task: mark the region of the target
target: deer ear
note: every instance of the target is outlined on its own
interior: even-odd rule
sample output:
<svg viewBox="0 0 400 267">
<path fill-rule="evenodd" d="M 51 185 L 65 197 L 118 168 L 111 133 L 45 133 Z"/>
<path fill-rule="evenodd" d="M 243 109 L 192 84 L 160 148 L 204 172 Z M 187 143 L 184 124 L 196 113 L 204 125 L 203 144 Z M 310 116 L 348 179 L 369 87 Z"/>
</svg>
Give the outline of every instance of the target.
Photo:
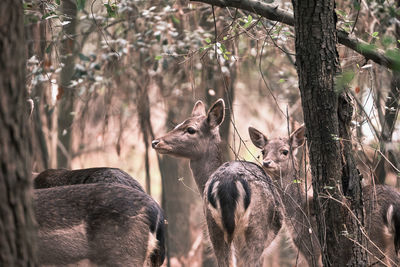
<svg viewBox="0 0 400 267">
<path fill-rule="evenodd" d="M 211 128 L 214 128 L 218 126 L 223 122 L 225 113 L 225 107 L 224 100 L 220 98 L 212 105 L 207 114 L 207 122 Z"/>
<path fill-rule="evenodd" d="M 306 129 L 304 124 L 303 124 L 293 132 L 292 133 L 290 136 L 290 141 L 293 148 L 295 148 L 299 147 L 303 145 L 305 141 L 305 129 Z"/>
<path fill-rule="evenodd" d="M 198 100 L 195 104 L 192 111 L 192 117 L 203 116 L 205 116 L 206 115 L 204 103 L 200 100 Z"/>
<path fill-rule="evenodd" d="M 268 140 L 266 136 L 256 129 L 252 127 L 249 127 L 248 129 L 249 135 L 251 140 L 255 146 L 261 149 L 263 149 L 268 142 Z"/>
</svg>

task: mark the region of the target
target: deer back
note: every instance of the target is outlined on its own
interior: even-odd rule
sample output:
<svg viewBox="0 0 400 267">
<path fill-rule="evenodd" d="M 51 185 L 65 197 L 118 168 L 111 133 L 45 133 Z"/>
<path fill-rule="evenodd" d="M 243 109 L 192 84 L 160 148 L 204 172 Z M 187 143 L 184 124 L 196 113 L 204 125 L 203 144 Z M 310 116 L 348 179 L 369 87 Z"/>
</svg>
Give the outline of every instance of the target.
<svg viewBox="0 0 400 267">
<path fill-rule="evenodd" d="M 280 201 L 271 181 L 262 168 L 253 163 L 242 161 L 225 162 L 212 174 L 205 187 L 203 195 L 204 197 L 204 206 L 207 213 L 211 214 L 212 219 L 221 230 L 226 244 L 233 244 L 234 252 L 237 256 L 238 265 L 243 266 L 250 262 L 254 263 L 253 255 L 261 255 L 265 248 L 265 244 L 269 244 L 275 237 L 281 228 L 283 220 Z M 214 224 L 208 221 L 209 227 Z M 215 232 L 215 229 L 211 229 L 210 232 Z"/>
<path fill-rule="evenodd" d="M 117 168 L 92 168 L 72 170 L 62 169 L 48 169 L 40 173 L 34 180 L 34 189 L 49 188 L 59 186 L 81 184 L 87 184 L 104 182 L 105 183 L 116 183 L 125 185 L 136 189 L 144 192 L 142 186 L 133 178 L 125 172 Z"/>
<path fill-rule="evenodd" d="M 98 265 L 113 266 L 160 266 L 164 259 L 165 250 L 164 245 L 164 218 L 162 210 L 151 197 L 139 190 L 122 185 L 100 183 L 98 184 L 77 185 L 35 190 L 34 204 L 36 217 L 39 227 L 39 259 L 41 264 L 50 265 L 62 265 L 74 263 L 87 259 Z"/>
</svg>

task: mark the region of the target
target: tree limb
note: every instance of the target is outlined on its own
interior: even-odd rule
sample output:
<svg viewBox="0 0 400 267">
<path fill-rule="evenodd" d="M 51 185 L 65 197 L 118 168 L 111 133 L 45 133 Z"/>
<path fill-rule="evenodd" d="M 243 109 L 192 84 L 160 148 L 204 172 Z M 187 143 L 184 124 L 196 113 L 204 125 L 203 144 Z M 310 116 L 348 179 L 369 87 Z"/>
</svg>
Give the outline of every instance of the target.
<svg viewBox="0 0 400 267">
<path fill-rule="evenodd" d="M 199 2 L 216 6 L 223 8 L 228 7 L 237 8 L 251 12 L 270 20 L 277 21 L 292 26 L 294 25 L 294 21 L 293 14 L 270 4 L 263 3 L 256 0 L 189 0 L 195 2 Z M 342 30 L 338 30 L 337 35 L 339 43 L 355 51 L 363 56 L 368 60 L 371 60 L 378 64 L 391 69 L 398 67 L 399 63 L 385 55 L 384 51 L 377 49 L 362 49 L 363 45 L 368 45 L 368 43 L 355 37 L 351 37 L 348 33 Z"/>
</svg>

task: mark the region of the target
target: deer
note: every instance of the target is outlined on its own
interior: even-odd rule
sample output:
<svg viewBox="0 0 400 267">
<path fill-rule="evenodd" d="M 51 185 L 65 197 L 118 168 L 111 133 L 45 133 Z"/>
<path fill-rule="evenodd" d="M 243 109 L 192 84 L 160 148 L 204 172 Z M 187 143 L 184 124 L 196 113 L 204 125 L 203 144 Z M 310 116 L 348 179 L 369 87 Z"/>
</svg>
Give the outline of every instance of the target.
<svg viewBox="0 0 400 267">
<path fill-rule="evenodd" d="M 112 168 L 102 167 L 100 168 L 92 168 L 71 170 L 63 169 L 48 169 L 38 174 L 34 179 L 34 188 L 37 189 L 49 188 L 59 186 L 71 185 L 80 184 L 103 183 L 116 183 L 125 185 L 136 189 L 140 191 L 145 192 L 141 184 L 127 173 L 122 170 L 117 168 Z"/>
<path fill-rule="evenodd" d="M 305 127 L 303 125 L 291 133 L 288 138 L 275 138 L 269 139 L 262 133 L 258 130 L 252 127 L 248 128 L 249 135 L 253 144 L 261 150 L 263 155 L 262 164 L 264 169 L 272 178 L 280 189 L 278 192 L 280 193 L 285 213 L 284 220 L 286 226 L 295 245 L 309 266 L 316 266 L 321 265 L 321 254 L 320 245 L 315 234 L 317 229 L 315 218 L 307 212 L 307 196 L 306 191 L 298 176 L 298 162 L 295 156 L 299 147 L 303 145 L 305 141 Z M 369 260 L 372 265 L 376 264 L 391 265 L 397 266 L 398 262 L 398 254 L 400 246 L 400 193 L 396 191 L 388 186 L 380 185 L 374 186 L 367 186 L 363 188 L 363 199 L 366 217 L 366 224 L 365 229 L 368 236 L 368 249 L 370 256 Z M 343 250 L 351 251 L 350 242 L 345 242 Z M 347 262 L 349 256 L 348 254 L 342 258 L 344 266 Z M 312 204 L 312 199 L 308 199 L 309 203 Z"/>
<path fill-rule="evenodd" d="M 164 218 L 163 211 L 153 199 L 141 190 L 120 184 L 102 183 L 94 183 L 92 184 L 79 184 L 34 190 L 34 211 L 38 226 L 38 256 L 40 265 L 64 266 L 68 264 L 104 266 L 161 266 L 165 257 L 164 234 Z"/>
<path fill-rule="evenodd" d="M 260 166 L 251 162 L 237 161 L 223 162 L 221 148 L 221 137 L 219 131 L 219 127 L 224 118 L 225 106 L 223 99 L 218 99 L 209 109 L 206 114 L 205 105 L 200 100 L 195 103 L 190 117 L 185 120 L 163 136 L 152 141 L 152 147 L 160 154 L 189 159 L 192 173 L 203 201 L 203 209 L 210 238 L 215 256 L 219 267 L 232 266 L 261 266 L 263 255 L 281 228 L 282 222 L 282 209 L 271 180 Z"/>
</svg>

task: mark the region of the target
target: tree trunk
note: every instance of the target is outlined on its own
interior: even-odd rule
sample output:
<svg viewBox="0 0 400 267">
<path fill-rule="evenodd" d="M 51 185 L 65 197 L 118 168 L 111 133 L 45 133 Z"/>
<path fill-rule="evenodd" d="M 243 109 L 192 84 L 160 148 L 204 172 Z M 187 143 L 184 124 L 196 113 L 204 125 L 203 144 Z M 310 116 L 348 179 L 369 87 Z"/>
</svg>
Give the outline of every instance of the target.
<svg viewBox="0 0 400 267">
<path fill-rule="evenodd" d="M 32 124 L 31 131 L 31 144 L 33 149 L 32 158 L 32 163 L 34 170 L 39 171 L 49 168 L 49 152 L 44 131 L 43 116 L 42 116 L 44 108 L 47 104 L 45 93 L 48 85 L 41 82 L 38 82 L 31 88 L 30 97 L 34 103 L 34 109 L 31 115 L 33 119 L 29 122 Z M 37 56 L 40 61 L 44 62 L 44 69 L 48 65 L 50 65 L 50 58 L 45 53 L 47 41 L 46 34 L 47 24 L 48 20 L 41 20 L 41 21 L 27 25 L 26 26 L 25 37 L 26 35 L 28 57 Z M 45 13 L 44 5 L 40 5 L 41 12 Z"/>
<path fill-rule="evenodd" d="M 314 204 L 322 253 L 322 259 L 324 266 L 341 266 L 341 264 L 349 262 L 353 265 L 362 266 L 367 265 L 366 252 L 359 254 L 360 250 L 354 244 L 352 252 L 339 249 L 344 246 L 343 230 L 352 231 L 356 226 L 346 230 L 342 226 L 348 222 L 345 208 L 339 202 L 346 201 L 342 194 L 343 190 L 342 180 L 344 177 L 346 192 L 356 192 L 360 194 L 359 181 L 354 183 L 354 172 L 356 171 L 353 160 L 352 165 L 344 165 L 342 159 L 348 164 L 352 158 L 351 151 L 343 143 L 346 138 L 339 142 L 340 138 L 345 136 L 349 137 L 347 117 L 340 118 L 344 123 L 343 127 L 339 122 L 338 109 L 349 102 L 341 101 L 339 106 L 338 98 L 339 94 L 334 85 L 335 77 L 340 71 L 339 57 L 336 48 L 337 42 L 335 4 L 334 0 L 312 1 L 299 1 L 293 0 L 296 38 L 296 62 L 305 123 L 307 128 L 307 135 L 313 181 L 314 197 Z M 357 241 L 363 240 L 356 231 L 349 234 Z M 349 183 L 357 187 L 347 191 Z M 362 208 L 360 217 L 362 218 Z"/>
<path fill-rule="evenodd" d="M 30 187 L 30 162 L 31 148 L 29 142 L 29 124 L 27 119 L 29 114 L 26 101 L 27 93 L 25 87 L 25 52 L 23 12 L 22 1 L 4 0 L 0 7 L 0 32 L 4 33 L 0 35 L 0 87 L 2 91 L 0 99 L 0 201 L 0 266 L 35 266 L 36 261 L 35 252 L 35 227 L 31 200 L 32 198 Z"/>
<path fill-rule="evenodd" d="M 62 1 L 62 13 L 66 16 L 70 18 L 70 23 L 63 26 L 63 31 L 64 35 L 60 50 L 61 56 L 61 61 L 64 65 L 60 74 L 58 95 L 61 96 L 59 105 L 58 120 L 58 134 L 57 157 L 57 164 L 58 168 L 70 168 L 72 122 L 74 118 L 73 114 L 74 106 L 74 89 L 70 87 L 70 85 L 74 72 L 74 63 L 76 55 L 75 43 L 76 27 L 77 22 L 76 18 L 77 14 L 77 9 L 76 2 L 72 0 Z"/>
<path fill-rule="evenodd" d="M 191 204 L 195 202 L 193 199 L 193 193 L 185 185 L 193 189 L 197 188 L 193 184 L 191 176 L 192 176 L 188 163 L 184 162 L 180 159 L 173 158 L 169 156 L 160 158 L 159 165 L 163 181 L 163 190 L 165 193 L 166 203 L 163 203 L 163 207 L 168 217 L 169 252 L 172 257 L 176 257 L 187 256 L 191 246 L 190 225 L 190 216 Z M 178 121 L 184 119 L 180 116 L 184 116 L 189 113 L 188 108 L 182 108 L 183 102 L 192 102 L 185 100 L 180 101 L 180 103 L 175 105 L 171 104 L 168 108 L 167 122 Z M 183 181 L 179 180 L 183 177 Z M 169 127 L 167 131 L 171 130 Z M 191 103 L 187 106 L 191 106 Z"/>
</svg>

